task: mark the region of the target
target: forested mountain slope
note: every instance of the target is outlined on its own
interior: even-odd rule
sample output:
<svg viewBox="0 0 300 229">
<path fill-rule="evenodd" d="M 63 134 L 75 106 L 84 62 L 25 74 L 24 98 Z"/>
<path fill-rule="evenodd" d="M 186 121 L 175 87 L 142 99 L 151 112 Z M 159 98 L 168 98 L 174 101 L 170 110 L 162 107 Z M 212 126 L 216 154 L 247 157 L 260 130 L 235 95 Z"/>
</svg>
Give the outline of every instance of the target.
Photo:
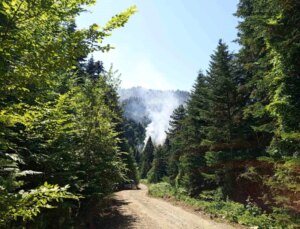
<svg viewBox="0 0 300 229">
<path fill-rule="evenodd" d="M 238 53 L 232 53 L 225 42 L 220 40 L 210 58 L 210 63 L 206 72 L 199 72 L 186 107 L 180 106 L 172 113 L 166 141 L 161 146 L 153 147 L 151 141 L 147 142 L 141 164 L 140 174 L 150 182 L 155 183 L 150 190 L 155 196 L 167 197 L 171 196 L 197 206 L 201 206 L 209 212 L 218 214 L 232 221 L 261 228 L 299 228 L 300 222 L 300 115 L 300 29 L 300 2 L 295 0 L 281 1 L 282 0 L 255 1 L 241 0 L 238 5 L 236 16 L 240 19 L 238 27 L 238 41 L 241 47 Z"/>
<path fill-rule="evenodd" d="M 155 143 L 160 144 L 164 141 L 166 136 L 164 131 L 167 131 L 169 119 L 174 109 L 180 105 L 185 103 L 189 97 L 189 93 L 185 91 L 175 90 L 177 91 L 167 91 L 148 89 L 140 87 L 136 87 L 128 89 L 120 89 L 119 91 L 120 101 L 124 110 L 124 115 L 126 119 L 131 119 L 144 125 L 147 131 L 146 138 L 151 136 Z"/>
<path fill-rule="evenodd" d="M 104 27 L 94 24 L 85 29 L 77 29 L 75 17 L 96 1 L 89 0 L 1 0 L 0 5 L 0 228 L 18 229 L 23 228 L 41 229 L 56 228 L 93 228 L 94 219 L 101 224 L 102 217 L 110 207 L 104 205 L 111 194 L 127 182 L 138 183 L 140 177 L 150 183 L 149 194 L 158 197 L 164 197 L 181 201 L 194 207 L 233 222 L 257 228 L 296 229 L 300 227 L 300 0 L 239 0 L 235 16 L 239 18 L 237 40 L 241 48 L 234 54 L 225 42 L 220 39 L 210 57 L 209 67 L 198 72 L 191 92 L 150 90 L 139 87 L 128 89 L 120 89 L 113 69 L 105 69 L 102 62 L 88 57 L 96 51 L 109 51 L 112 46 L 101 43 L 117 28 L 124 26 L 136 10 L 134 6 L 115 16 Z M 120 205 L 128 204 L 124 200 Z"/>
</svg>

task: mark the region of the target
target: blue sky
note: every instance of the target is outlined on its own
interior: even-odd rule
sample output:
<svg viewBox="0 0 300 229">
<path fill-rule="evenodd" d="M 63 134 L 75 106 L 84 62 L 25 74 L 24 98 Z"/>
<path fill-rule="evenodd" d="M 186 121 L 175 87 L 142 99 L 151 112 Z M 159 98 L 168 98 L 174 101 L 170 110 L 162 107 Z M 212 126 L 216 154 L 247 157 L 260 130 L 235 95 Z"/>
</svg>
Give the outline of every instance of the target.
<svg viewBox="0 0 300 229">
<path fill-rule="evenodd" d="M 128 88 L 134 86 L 142 86 L 147 88 L 160 89 L 173 89 L 190 90 L 197 76 L 199 70 L 206 70 L 212 53 L 216 47 L 219 39 L 222 38 L 229 46 L 231 51 L 238 51 L 238 45 L 232 41 L 236 38 L 237 31 L 236 28 L 238 20 L 232 15 L 235 11 L 238 0 L 120 0 L 98 0 L 95 6 L 88 8 L 88 12 L 81 14 L 77 19 L 77 24 L 79 28 L 83 28 L 95 23 L 103 25 L 114 15 L 133 5 L 137 6 L 138 12 L 132 16 L 126 26 L 113 32 L 112 36 L 106 39 L 105 43 L 113 45 L 116 48 L 108 53 L 94 53 L 94 58 L 98 60 L 102 60 L 107 68 L 112 64 L 121 74 L 121 87 Z"/>
</svg>

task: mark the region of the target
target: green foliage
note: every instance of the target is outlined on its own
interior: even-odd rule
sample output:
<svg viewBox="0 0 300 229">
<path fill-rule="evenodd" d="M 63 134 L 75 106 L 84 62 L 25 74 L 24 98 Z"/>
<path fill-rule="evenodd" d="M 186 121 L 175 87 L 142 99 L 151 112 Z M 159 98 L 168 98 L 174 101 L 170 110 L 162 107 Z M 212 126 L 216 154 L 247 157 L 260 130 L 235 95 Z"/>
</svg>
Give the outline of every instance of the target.
<svg viewBox="0 0 300 229">
<path fill-rule="evenodd" d="M 180 134 L 184 127 L 182 126 L 184 125 L 183 121 L 186 116 L 186 110 L 183 105 L 181 105 L 173 111 L 173 113 L 170 118 L 169 125 L 170 126 L 167 133 L 167 138 L 164 144 L 164 147 L 167 152 L 168 156 L 168 174 L 173 184 L 179 171 L 179 159 L 182 153 L 182 147 L 184 143 L 185 139 L 184 139 L 182 134 Z"/>
<path fill-rule="evenodd" d="M 288 209 L 293 211 L 298 212 L 299 206 L 299 202 L 297 201 L 300 197 L 300 187 L 299 182 L 300 184 L 299 158 L 286 158 L 283 160 L 277 161 L 266 160 L 270 163 L 273 170 L 273 174 L 271 175 L 267 174 L 262 176 L 263 182 L 266 186 L 270 188 L 270 193 L 268 193 L 273 200 L 277 205 L 282 206 L 287 210 Z M 267 159 L 262 158 L 261 160 L 265 160 Z"/>
<path fill-rule="evenodd" d="M 141 172 L 140 172 L 142 168 L 140 167 L 145 165 L 142 160 L 144 159 L 141 152 L 142 148 L 144 144 L 145 134 L 146 132 L 145 127 L 143 124 L 135 122 L 134 120 L 123 118 L 122 129 L 122 138 L 126 139 L 126 150 L 124 150 L 130 153 L 128 154 L 124 154 L 126 155 L 126 159 L 125 159 L 128 163 L 127 177 L 133 180 L 138 184 L 139 180 Z M 138 167 L 139 165 L 140 169 L 138 170 L 137 166 Z"/>
<path fill-rule="evenodd" d="M 121 157 L 124 164 L 125 162 L 126 167 L 125 174 L 125 179 L 128 180 L 134 180 L 137 185 L 139 182 L 139 176 L 137 166 L 132 149 L 131 149 L 128 147 L 126 147 L 126 151 L 124 152 L 122 152 Z"/>
<path fill-rule="evenodd" d="M 245 84 L 249 91 L 250 95 L 249 106 L 245 108 L 245 114 L 253 120 L 252 126 L 260 140 L 261 144 L 268 153 L 270 158 L 265 158 L 268 164 L 266 164 L 272 172 L 265 172 L 261 173 L 265 191 L 264 196 L 269 196 L 268 202 L 278 205 L 299 213 L 299 204 L 294 200 L 299 198 L 299 190 L 295 187 L 299 186 L 299 171 L 294 166 L 288 167 L 289 161 L 293 161 L 297 163 L 300 144 L 299 139 L 299 114 L 300 110 L 299 101 L 299 88 L 300 84 L 299 71 L 299 45 L 300 41 L 298 35 L 300 31 L 297 25 L 299 24 L 299 12 L 295 9 L 299 7 L 299 1 L 292 0 L 286 1 L 279 0 L 261 1 L 249 1 L 241 0 L 236 15 L 242 19 L 239 24 L 239 41 L 242 46 L 239 56 L 239 60 L 243 66 L 243 70 L 248 76 Z"/>
<path fill-rule="evenodd" d="M 237 133 L 236 128 L 238 121 L 237 115 L 239 111 L 239 107 L 237 98 L 237 76 L 233 74 L 232 66 L 232 57 L 229 53 L 227 45 L 220 40 L 217 49 L 213 55 L 211 55 L 211 60 L 206 79 L 208 83 L 208 91 L 205 98 L 208 104 L 204 118 L 207 124 L 203 127 L 205 132 L 205 140 L 211 142 L 216 142 L 220 143 L 225 142 L 230 142 L 235 138 L 234 133 Z"/>
<path fill-rule="evenodd" d="M 122 118 L 122 111 L 118 102 L 116 73 L 112 69 L 105 71 L 101 62 L 92 60 L 84 61 L 88 54 L 94 51 L 107 51 L 112 47 L 101 43 L 115 29 L 124 26 L 136 9 L 132 7 L 115 16 L 103 28 L 95 24 L 86 29 L 76 30 L 75 18 L 87 5 L 94 4 L 95 0 L 3 0 L 0 4 L 0 195 L 0 225 L 6 227 L 29 226 L 27 220 L 32 220 L 30 228 L 47 228 L 50 224 L 45 209 L 57 206 L 57 214 L 68 212 L 71 218 L 88 207 L 91 200 L 102 198 L 113 191 L 118 183 L 129 179 L 138 180 L 138 174 L 134 158 L 140 162 L 140 173 L 142 178 L 148 177 L 149 182 L 169 181 L 150 186 L 150 195 L 162 197 L 174 197 L 189 204 L 238 223 L 263 228 L 297 228 L 300 202 L 299 175 L 300 126 L 299 117 L 300 110 L 299 25 L 299 0 L 240 0 L 236 14 L 240 19 L 238 27 L 238 40 L 241 50 L 235 55 L 229 52 L 227 45 L 220 40 L 215 52 L 211 56 L 210 66 L 206 73 L 199 73 L 186 107 L 180 106 L 172 114 L 166 142 L 155 149 L 150 137 L 141 155 L 139 151 L 145 136 L 144 126 Z M 80 202 L 80 206 L 61 206 L 70 203 L 65 199 L 75 199 Z M 59 221 L 71 225 L 75 223 L 55 217 Z M 51 222 L 61 228 L 60 223 Z M 86 197 L 79 200 L 78 196 Z"/>
<path fill-rule="evenodd" d="M 135 147 L 137 148 L 144 144 L 143 143 L 143 142 L 146 136 L 145 133 L 145 127 L 140 123 L 138 123 L 133 120 L 124 119 L 124 135 L 128 141 L 128 143 L 131 147 Z"/>
<path fill-rule="evenodd" d="M 102 28 L 97 25 L 92 25 L 87 29 L 77 30 L 74 22 L 77 15 L 82 12 L 87 5 L 94 4 L 95 0 L 64 0 L 60 1 L 48 0 L 18 0 L 8 1 L 0 2 L 0 94 L 0 169 L 1 205 L 7 209 L 0 208 L 1 224 L 9 223 L 18 228 L 20 219 L 25 221 L 33 218 L 44 208 L 51 208 L 57 202 L 67 199 L 78 199 L 78 194 L 86 198 L 81 200 L 80 209 L 94 196 L 104 196 L 110 193 L 118 182 L 126 178 L 126 170 L 133 169 L 134 163 L 128 168 L 130 163 L 121 157 L 120 131 L 122 113 L 119 107 L 113 71 L 104 72 L 98 62 L 84 63 L 87 55 L 96 50 L 108 51 L 110 46 L 100 46 L 103 39 L 111 34 L 114 29 L 124 26 L 136 9 L 132 7 L 114 17 Z M 42 216 L 36 217 L 29 227 L 49 228 L 46 218 L 47 214 L 43 211 Z M 77 205 L 67 208 L 71 215 L 79 210 Z M 54 219 L 60 222 L 60 215 Z"/>
<path fill-rule="evenodd" d="M 57 204 L 65 199 L 74 199 L 78 200 L 80 196 L 77 196 L 67 191 L 70 186 L 60 187 L 56 185 L 52 185 L 45 183 L 36 189 L 30 190 L 26 192 L 20 191 L 15 194 L 8 193 L 5 189 L 1 188 L 0 203 L 3 208 L 0 212 L 0 226 L 8 226 L 12 221 L 16 220 L 20 217 L 24 223 L 25 221 L 31 220 L 39 214 L 43 208 L 54 208 Z"/>
<path fill-rule="evenodd" d="M 263 229 L 272 228 L 297 228 L 299 224 L 299 219 L 296 217 L 291 217 L 288 212 L 283 211 L 275 208 L 273 212 L 268 214 L 266 213 L 249 200 L 248 200 L 246 205 L 228 200 L 224 200 L 222 196 L 222 191 L 219 189 L 214 191 L 206 192 L 201 193 L 199 198 L 193 198 L 189 197 L 185 191 L 181 189 L 177 189 L 167 183 L 158 183 L 156 184 L 151 184 L 149 188 L 149 195 L 156 197 L 165 198 L 174 198 L 179 201 L 189 205 L 197 209 L 200 209 L 208 213 L 212 216 L 216 216 L 227 220 L 233 222 L 248 226 L 255 227 Z"/>
<path fill-rule="evenodd" d="M 150 183 L 156 183 L 162 180 L 163 177 L 167 175 L 167 160 L 166 153 L 165 149 L 161 146 L 157 146 L 154 153 L 154 158 L 152 164 L 152 166 L 147 175 L 147 178 Z"/>
<path fill-rule="evenodd" d="M 144 178 L 146 178 L 147 174 L 149 171 L 151 169 L 154 156 L 154 146 L 152 142 L 151 137 L 149 137 L 142 153 L 141 164 L 140 172 L 142 180 Z"/>
<path fill-rule="evenodd" d="M 240 23 L 239 28 L 240 33 L 239 41 L 243 47 L 240 53 L 240 60 L 245 67 L 245 71 L 250 71 L 249 78 L 247 85 L 252 85 L 251 97 L 254 102 L 252 106 L 252 111 L 248 110 L 254 116 L 258 117 L 258 113 L 261 113 L 260 118 L 256 125 L 271 123 L 272 127 L 273 139 L 269 148 L 270 154 L 276 156 L 293 155 L 299 148 L 299 138 L 293 138 L 299 131 L 299 121 L 297 117 L 300 111 L 299 100 L 299 48 L 299 28 L 296 26 L 299 22 L 298 12 L 296 9 L 299 5 L 299 1 L 291 0 L 287 1 L 277 0 L 264 1 L 266 2 L 256 1 L 251 2 L 245 1 L 241 1 L 237 12 L 237 16 L 243 19 Z M 266 120 L 266 116 L 271 117 Z M 260 11 L 263 7 L 264 11 Z M 248 59 L 251 55 L 252 59 Z"/>
<path fill-rule="evenodd" d="M 170 197 L 172 196 L 174 188 L 173 190 L 173 188 L 169 183 L 162 182 L 155 184 L 151 184 L 148 191 L 149 195 L 157 197 L 165 198 Z"/>
<path fill-rule="evenodd" d="M 218 45 L 211 57 L 209 68 L 206 73 L 199 72 L 198 76 L 185 109 L 183 107 L 176 109 L 171 117 L 170 128 L 165 145 L 168 164 L 168 177 L 164 179 L 172 184 L 173 189 L 164 191 L 160 188 L 152 192 L 159 196 L 173 195 L 193 205 L 201 207 L 214 214 L 219 214 L 232 221 L 251 226 L 258 226 L 262 228 L 297 228 L 299 213 L 299 201 L 300 196 L 299 183 L 299 152 L 300 148 L 299 135 L 300 92 L 299 43 L 299 1 L 293 0 L 269 0 L 265 1 L 255 0 L 240 0 L 236 14 L 239 18 L 238 32 L 238 41 L 241 47 L 237 54 L 230 53 L 226 44 L 220 40 Z M 156 174 L 152 168 L 150 180 L 157 182 Z M 189 195 L 178 195 L 175 189 L 181 189 Z M 280 214 L 275 208 L 282 208 Z M 200 200 L 191 198 L 200 196 Z"/>
</svg>

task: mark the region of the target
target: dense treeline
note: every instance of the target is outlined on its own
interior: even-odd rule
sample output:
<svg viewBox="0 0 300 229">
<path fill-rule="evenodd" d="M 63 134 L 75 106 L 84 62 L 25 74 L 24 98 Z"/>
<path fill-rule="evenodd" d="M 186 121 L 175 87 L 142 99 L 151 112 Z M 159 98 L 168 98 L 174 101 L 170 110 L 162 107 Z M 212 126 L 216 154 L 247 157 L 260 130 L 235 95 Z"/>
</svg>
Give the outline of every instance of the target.
<svg viewBox="0 0 300 229">
<path fill-rule="evenodd" d="M 220 40 L 218 45 L 211 57 L 210 64 L 206 73 L 200 72 L 193 88 L 190 98 L 185 107 L 181 106 L 175 110 L 171 118 L 170 127 L 165 144 L 157 148 L 153 157 L 152 168 L 148 174 L 148 179 L 153 182 L 166 181 L 173 185 L 180 192 L 199 199 L 219 202 L 216 208 L 227 200 L 243 203 L 247 208 L 247 214 L 252 216 L 253 220 L 265 211 L 273 215 L 265 218 L 265 222 L 260 218 L 259 224 L 269 228 L 275 225 L 279 228 L 296 228 L 300 225 L 296 221 L 300 213 L 300 155 L 300 28 L 300 2 L 296 0 L 270 0 L 266 1 L 254 0 L 240 0 L 236 15 L 240 20 L 238 28 L 238 39 L 241 49 L 237 54 L 232 54 L 225 43 Z M 243 219 L 245 223 L 245 213 Z"/>
<path fill-rule="evenodd" d="M 136 179 L 135 162 L 131 151 L 127 151 L 128 145 L 123 135 L 124 127 L 121 109 L 118 104 L 117 85 L 113 70 L 105 71 L 101 62 L 92 60 L 86 61 L 87 55 L 96 50 L 108 51 L 110 47 L 99 45 L 104 38 L 109 35 L 113 29 L 123 26 L 135 11 L 134 7 L 114 17 L 101 29 L 96 25 L 92 25 L 87 29 L 77 30 L 74 22 L 77 15 L 83 11 L 83 7 L 94 3 L 93 0 L 3 0 L 0 4 L 0 122 L 0 228 L 71 228 L 75 226 L 86 228 L 83 222 L 85 210 L 113 191 L 117 183 L 130 178 Z"/>
<path fill-rule="evenodd" d="M 0 5 L 0 204 L 0 228 L 87 228 L 90 215 L 97 203 L 114 190 L 121 181 L 132 180 L 138 181 L 136 162 L 140 164 L 140 176 L 152 182 L 168 181 L 179 193 L 207 201 L 216 202 L 215 208 L 229 207 L 226 211 L 234 221 L 239 221 L 237 215 L 244 211 L 242 207 L 229 201 L 242 202 L 247 208 L 241 220 L 249 225 L 253 220 L 266 228 L 273 226 L 284 228 L 295 228 L 299 227 L 300 199 L 300 20 L 299 12 L 300 2 L 296 0 L 240 0 L 236 14 L 240 18 L 238 39 L 241 49 L 237 54 L 232 54 L 221 40 L 212 56 L 207 72 L 200 72 L 186 106 L 179 106 L 172 114 L 166 141 L 162 146 L 154 146 L 150 137 L 140 155 L 145 135 L 144 125 L 124 118 L 118 100 L 117 83 L 114 70 L 104 70 L 103 63 L 86 57 L 95 50 L 108 51 L 110 47 L 101 45 L 102 40 L 116 28 L 123 26 L 136 9 L 132 8 L 112 18 L 101 30 L 98 25 L 92 25 L 87 29 L 77 30 L 74 19 L 88 4 L 93 4 L 95 0 L 2 0 Z"/>
</svg>

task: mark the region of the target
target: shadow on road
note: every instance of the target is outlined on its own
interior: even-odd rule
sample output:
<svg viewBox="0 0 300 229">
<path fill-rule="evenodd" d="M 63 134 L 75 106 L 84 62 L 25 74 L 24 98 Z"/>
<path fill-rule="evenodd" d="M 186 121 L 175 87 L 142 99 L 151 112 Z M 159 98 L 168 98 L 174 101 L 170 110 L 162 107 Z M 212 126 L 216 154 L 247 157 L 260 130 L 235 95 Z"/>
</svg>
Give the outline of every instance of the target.
<svg viewBox="0 0 300 229">
<path fill-rule="evenodd" d="M 136 222 L 136 218 L 133 216 L 121 214 L 123 213 L 120 210 L 121 207 L 130 204 L 126 201 L 122 200 L 117 200 L 113 199 L 111 203 L 111 207 L 99 218 L 96 219 L 94 223 L 96 229 L 118 229 L 131 228 L 132 224 Z"/>
</svg>

